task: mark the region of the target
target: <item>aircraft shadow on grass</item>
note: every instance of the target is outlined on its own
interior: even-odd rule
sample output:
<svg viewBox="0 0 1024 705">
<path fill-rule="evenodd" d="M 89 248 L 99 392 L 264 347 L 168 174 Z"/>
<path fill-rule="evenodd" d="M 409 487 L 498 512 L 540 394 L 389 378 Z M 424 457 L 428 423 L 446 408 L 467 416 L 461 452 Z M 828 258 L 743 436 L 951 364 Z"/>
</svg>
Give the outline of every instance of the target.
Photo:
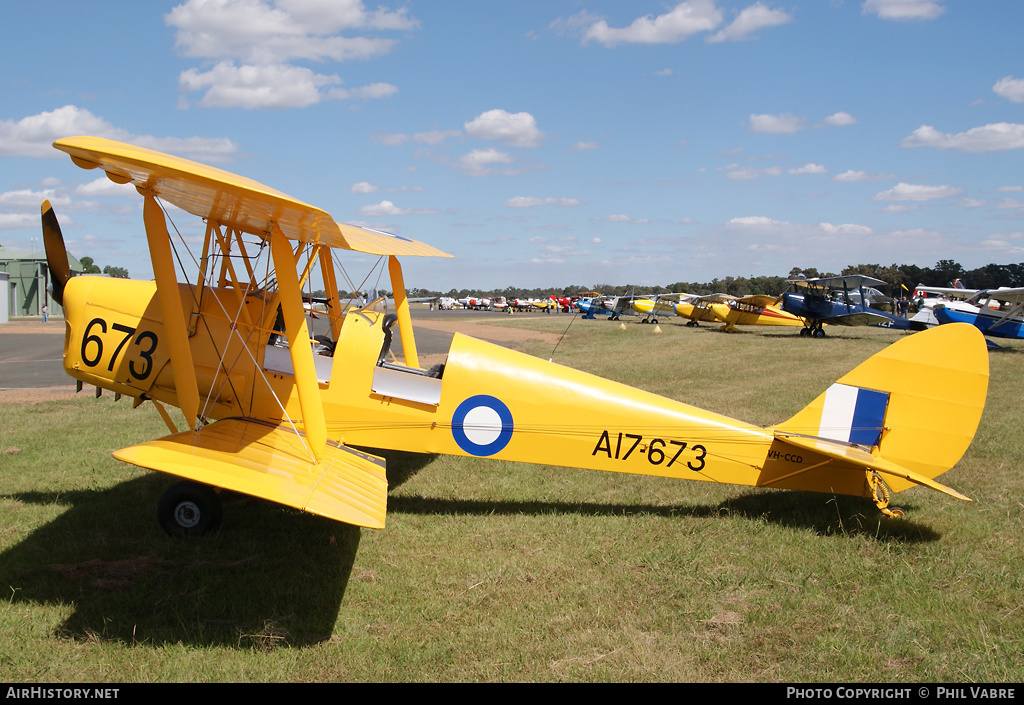
<svg viewBox="0 0 1024 705">
<path fill-rule="evenodd" d="M 231 495 L 225 502 L 230 529 L 203 538 L 173 539 L 164 536 L 154 519 L 151 500 L 168 482 L 162 475 L 148 474 L 103 490 L 17 493 L 4 498 L 26 504 L 67 506 L 67 511 L 0 555 L 0 584 L 10 587 L 10 600 L 73 606 L 73 612 L 55 630 L 58 635 L 81 640 L 103 640 L 154 645 L 177 643 L 245 648 L 309 645 L 331 638 L 352 571 L 360 543 L 361 529 L 242 495 Z M 845 534 L 880 541 L 932 542 L 940 536 L 928 527 L 906 520 L 897 522 L 874 518 L 870 500 L 843 496 L 825 499 L 815 493 L 747 491 L 717 504 L 681 504 L 670 506 L 639 504 L 450 500 L 417 496 L 392 496 L 389 513 L 460 515 L 549 515 L 553 512 L 591 516 L 642 514 L 683 519 L 719 516 L 736 516 L 824 534 Z M 407 481 L 436 456 L 387 451 L 391 489 Z"/>
<path fill-rule="evenodd" d="M 74 606 L 73 611 L 55 631 L 71 639 L 95 639 L 155 645 L 177 643 L 244 647 L 302 646 L 331 638 L 359 547 L 361 529 L 242 495 L 225 495 L 225 513 L 231 529 L 202 538 L 171 539 L 162 532 L 154 516 L 152 498 L 162 493 L 170 478 L 159 474 L 148 474 L 107 489 L 64 492 L 29 492 L 6 495 L 5 499 L 31 505 L 60 505 L 67 510 L 0 555 L 0 584 L 10 589 L 9 600 Z M 432 459 L 430 455 L 386 451 L 391 487 L 400 486 Z"/>
<path fill-rule="evenodd" d="M 389 512 L 424 515 L 512 515 L 545 516 L 555 513 L 599 516 L 648 515 L 675 518 L 696 518 L 736 516 L 750 520 L 763 521 L 789 528 L 810 530 L 819 535 L 844 535 L 865 537 L 882 542 L 923 543 L 937 541 L 942 536 L 928 526 L 904 519 L 898 522 L 875 515 L 872 510 L 873 503 L 866 499 L 844 496 L 825 498 L 820 494 L 793 491 L 747 491 L 717 504 L 689 504 L 665 505 L 574 502 L 453 500 L 420 496 L 390 497 Z"/>
</svg>

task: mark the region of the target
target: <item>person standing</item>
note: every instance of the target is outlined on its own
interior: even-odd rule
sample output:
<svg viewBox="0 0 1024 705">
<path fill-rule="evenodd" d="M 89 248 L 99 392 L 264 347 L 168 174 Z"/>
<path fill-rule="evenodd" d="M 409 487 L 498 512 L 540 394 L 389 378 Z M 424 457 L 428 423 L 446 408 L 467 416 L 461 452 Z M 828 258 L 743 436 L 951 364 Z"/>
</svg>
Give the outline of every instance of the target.
<svg viewBox="0 0 1024 705">
<path fill-rule="evenodd" d="M 42 320 L 43 323 L 47 323 L 48 319 L 48 305 L 44 303 L 41 310 Z"/>
</svg>

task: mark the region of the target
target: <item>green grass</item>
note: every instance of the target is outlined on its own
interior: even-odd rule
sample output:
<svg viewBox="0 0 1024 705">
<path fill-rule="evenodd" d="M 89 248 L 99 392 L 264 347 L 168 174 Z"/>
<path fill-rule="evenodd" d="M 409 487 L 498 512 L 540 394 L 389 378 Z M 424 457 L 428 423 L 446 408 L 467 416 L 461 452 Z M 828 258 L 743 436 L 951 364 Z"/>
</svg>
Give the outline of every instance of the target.
<svg viewBox="0 0 1024 705">
<path fill-rule="evenodd" d="M 361 530 L 243 497 L 229 500 L 221 532 L 198 540 L 171 540 L 161 533 L 154 516 L 156 500 L 172 480 L 112 460 L 111 450 L 167 432 L 154 411 L 105 398 L 2 406 L 0 447 L 0 662 L 7 681 L 879 681 L 1012 682 L 1024 679 L 1022 440 L 1017 406 L 1024 383 L 1024 345 L 991 353 L 992 383 L 982 427 L 964 459 L 941 479 L 976 500 L 967 504 L 919 487 L 897 497 L 908 518 L 886 521 L 867 500 L 808 493 L 763 490 L 503 462 L 387 452 L 391 489 L 386 530 Z M 782 421 L 866 357 L 899 337 L 894 332 L 863 329 L 839 330 L 825 340 L 801 339 L 788 330 L 728 334 L 663 322 L 661 335 L 648 326 L 576 320 L 553 356 L 559 362 L 762 425 Z M 495 323 L 562 334 L 569 317 L 546 318 Z M 552 345 L 528 341 L 524 349 L 547 360 Z"/>
</svg>

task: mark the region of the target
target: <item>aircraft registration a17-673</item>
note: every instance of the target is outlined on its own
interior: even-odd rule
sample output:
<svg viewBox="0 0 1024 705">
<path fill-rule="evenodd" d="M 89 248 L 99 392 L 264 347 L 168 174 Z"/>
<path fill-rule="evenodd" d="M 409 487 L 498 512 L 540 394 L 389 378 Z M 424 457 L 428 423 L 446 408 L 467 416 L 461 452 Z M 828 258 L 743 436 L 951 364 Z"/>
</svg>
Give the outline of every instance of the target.
<svg viewBox="0 0 1024 705">
<path fill-rule="evenodd" d="M 41 218 L 55 296 L 67 313 L 63 368 L 75 379 L 155 406 L 170 434 L 115 451 L 119 460 L 183 478 L 161 497 L 157 511 L 162 527 L 174 536 L 202 533 L 221 523 L 220 490 L 236 491 L 358 526 L 384 527 L 388 487 L 383 460 L 361 448 L 446 454 L 866 497 L 890 517 L 903 514 L 889 503 L 893 494 L 919 485 L 968 499 L 934 479 L 958 462 L 977 430 L 987 395 L 988 358 L 981 334 L 969 325 L 942 326 L 897 342 L 864 361 L 786 422 L 761 428 L 456 333 L 444 364 L 421 370 L 398 256 L 446 256 L 422 243 L 335 222 L 328 213 L 246 178 L 169 155 L 96 137 L 69 137 L 53 144 L 82 168 L 103 170 L 113 182 L 134 184 L 143 199 L 143 219 L 156 281 L 69 276 L 63 239 L 54 212 L 44 201 Z M 337 294 L 338 255 L 348 249 L 380 255 L 388 264 L 396 312 L 381 313 L 370 306 L 345 309 Z M 303 307 L 303 291 L 314 276 L 325 285 L 329 333 L 313 341 Z M 203 241 L 193 259 L 176 227 L 168 229 L 168 203 L 205 220 Z M 388 354 L 396 321 L 404 353 L 403 363 L 392 362 Z M 181 409 L 185 427 L 175 425 L 167 406 Z M 919 422 L 938 417 L 942 425 Z"/>
<path fill-rule="evenodd" d="M 803 336 L 824 337 L 823 324 L 850 326 L 875 326 L 906 330 L 909 326 L 907 319 L 870 306 L 874 300 L 885 298 L 875 287 L 884 286 L 886 282 L 864 275 L 852 274 L 830 277 L 787 280 L 795 290 L 782 294 L 782 309 L 806 320 L 806 324 L 799 334 Z"/>
</svg>

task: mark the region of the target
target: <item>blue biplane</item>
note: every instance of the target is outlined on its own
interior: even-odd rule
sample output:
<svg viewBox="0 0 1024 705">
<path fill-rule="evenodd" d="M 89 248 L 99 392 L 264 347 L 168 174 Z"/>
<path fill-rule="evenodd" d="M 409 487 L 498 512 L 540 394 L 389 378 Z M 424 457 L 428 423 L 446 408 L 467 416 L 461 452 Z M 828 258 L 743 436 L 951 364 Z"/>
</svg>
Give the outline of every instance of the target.
<svg viewBox="0 0 1024 705">
<path fill-rule="evenodd" d="M 908 319 L 875 307 L 891 300 L 880 292 L 876 287 L 886 285 L 883 281 L 863 275 L 843 275 L 831 277 L 788 280 L 794 290 L 782 295 L 782 307 L 785 311 L 805 319 L 808 323 L 800 331 L 801 336 L 825 337 L 823 324 L 850 326 L 873 326 L 908 330 Z"/>
</svg>

